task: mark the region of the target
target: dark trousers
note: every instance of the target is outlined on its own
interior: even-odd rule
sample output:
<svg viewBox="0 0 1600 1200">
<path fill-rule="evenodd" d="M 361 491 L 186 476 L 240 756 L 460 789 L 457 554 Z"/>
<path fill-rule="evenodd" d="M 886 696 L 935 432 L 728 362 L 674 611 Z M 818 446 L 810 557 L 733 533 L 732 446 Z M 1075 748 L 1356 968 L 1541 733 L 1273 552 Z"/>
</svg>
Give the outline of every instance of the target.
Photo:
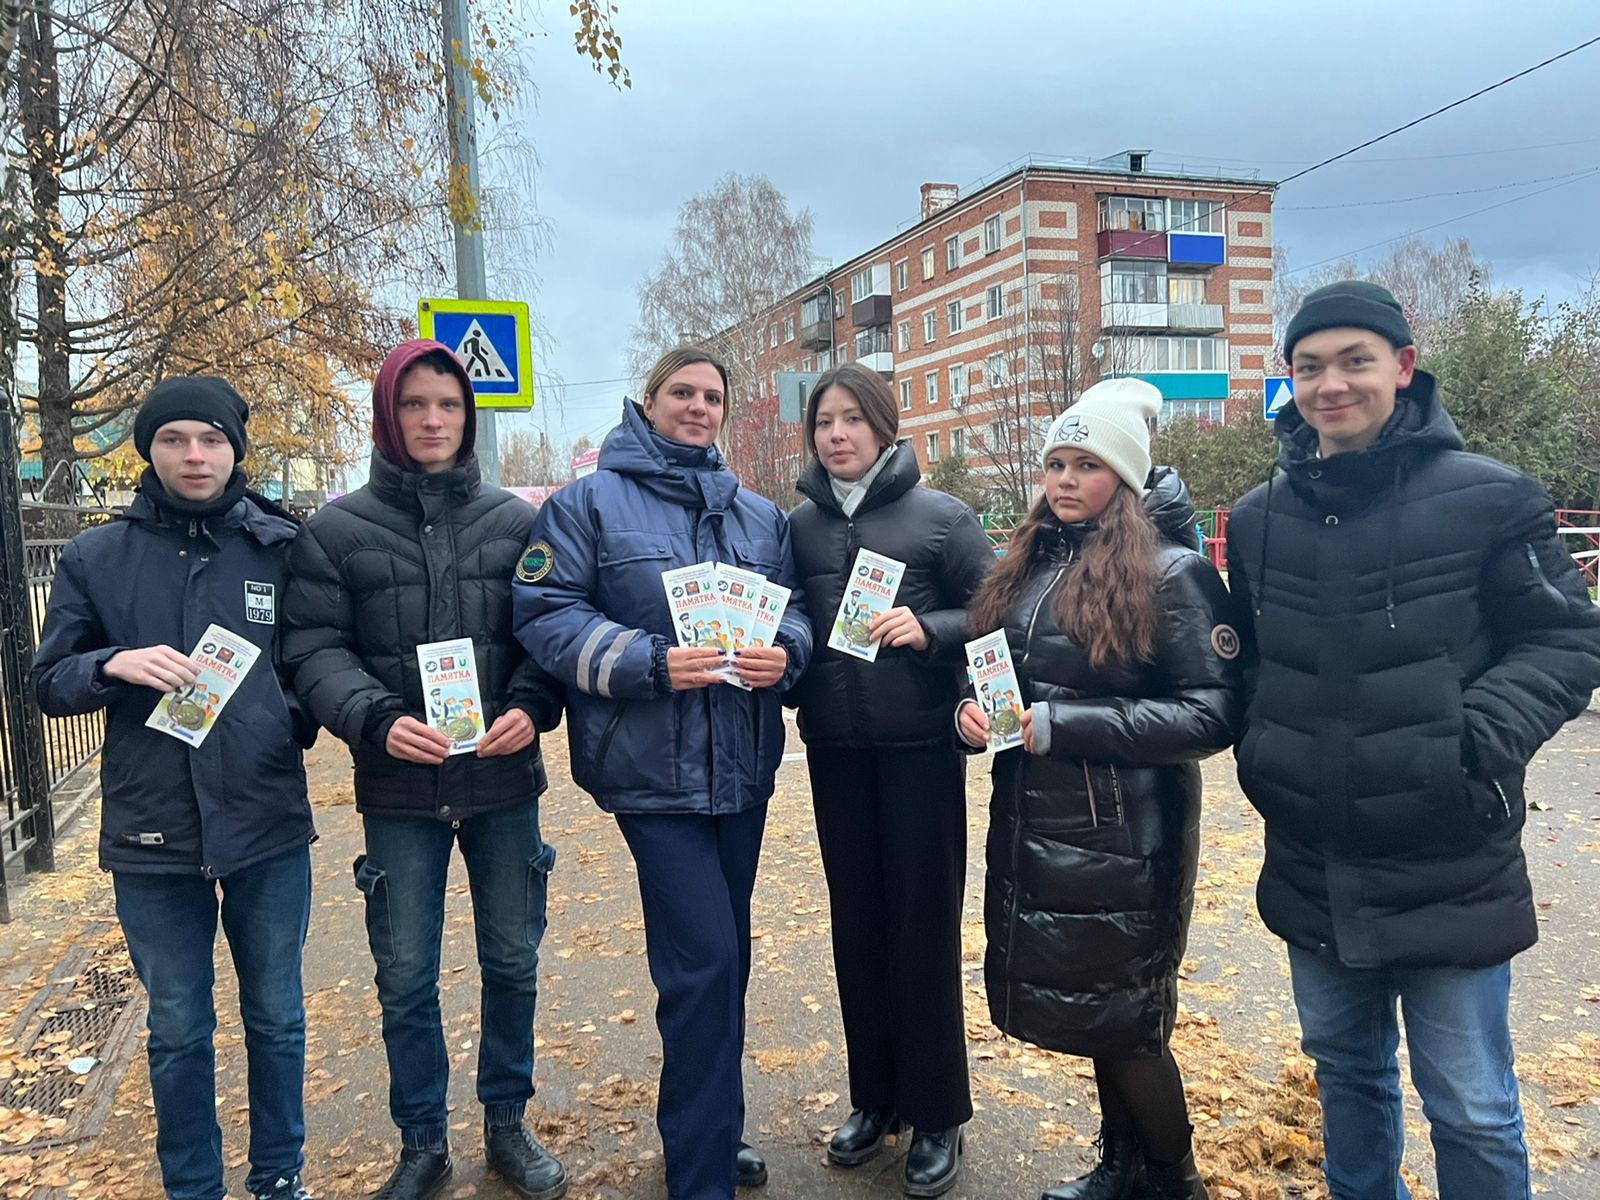
<svg viewBox="0 0 1600 1200">
<path fill-rule="evenodd" d="M 309 916 L 311 879 L 309 847 L 301 847 L 215 881 L 203 878 L 198 869 L 186 874 L 113 873 L 116 909 L 135 969 L 149 996 L 147 1055 L 157 1122 L 156 1150 L 166 1195 L 173 1200 L 218 1200 L 225 1196 L 221 1134 L 216 1115 L 214 974 L 213 957 L 219 911 L 237 974 L 247 1062 L 250 1129 L 248 1191 L 261 1195 L 294 1178 L 303 1164 L 305 1024 L 301 963 Z"/>
<path fill-rule="evenodd" d="M 664 1148 L 668 1195 L 673 1200 L 731 1200 L 735 1193 L 735 1157 L 745 1121 L 742 1064 L 745 1027 L 745 998 L 750 969 L 750 906 L 766 816 L 766 805 L 734 815 L 620 813 L 615 816 L 636 863 L 644 917 L 649 967 L 658 995 L 656 1015 L 663 1046 L 657 1117 Z"/>
<path fill-rule="evenodd" d="M 963 1010 L 960 931 L 966 864 L 966 817 L 963 761 L 957 753 L 940 749 L 901 750 L 818 747 L 806 751 L 819 839 L 830 897 L 833 949 L 848 1056 L 851 1103 L 854 1108 L 894 1107 L 902 1119 L 923 1130 L 946 1129 L 972 1117 Z"/>
<path fill-rule="evenodd" d="M 389 1066 L 391 1115 L 407 1149 L 441 1149 L 447 1142 L 448 1059 L 439 1004 L 439 977 L 447 877 L 453 846 L 459 841 L 470 884 L 481 991 L 476 1090 L 489 1125 L 518 1124 L 533 1093 L 534 1043 L 538 950 L 545 929 L 547 879 L 556 855 L 540 838 L 536 802 L 473 816 L 456 825 L 428 817 L 364 816 L 366 853 L 354 861 L 356 885 L 365 894 L 367 927 L 382 1015 L 382 1029 Z"/>
</svg>

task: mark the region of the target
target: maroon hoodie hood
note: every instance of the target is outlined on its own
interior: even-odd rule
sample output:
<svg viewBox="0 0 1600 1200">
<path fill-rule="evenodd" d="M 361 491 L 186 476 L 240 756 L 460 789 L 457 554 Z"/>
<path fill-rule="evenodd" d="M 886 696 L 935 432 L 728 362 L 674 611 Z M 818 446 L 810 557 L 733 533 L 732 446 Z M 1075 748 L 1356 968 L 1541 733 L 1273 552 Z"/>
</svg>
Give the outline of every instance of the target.
<svg viewBox="0 0 1600 1200">
<path fill-rule="evenodd" d="M 416 339 L 399 344 L 387 355 L 380 368 L 373 386 L 373 441 L 378 452 L 393 465 L 407 471 L 419 471 L 420 467 L 407 453 L 400 424 L 398 408 L 400 382 L 406 371 L 423 356 L 436 352 L 447 358 L 463 389 L 466 401 L 463 439 L 457 458 L 458 465 L 474 455 L 476 420 L 474 397 L 471 381 L 465 369 L 453 353 L 442 343 L 428 339 Z"/>
</svg>

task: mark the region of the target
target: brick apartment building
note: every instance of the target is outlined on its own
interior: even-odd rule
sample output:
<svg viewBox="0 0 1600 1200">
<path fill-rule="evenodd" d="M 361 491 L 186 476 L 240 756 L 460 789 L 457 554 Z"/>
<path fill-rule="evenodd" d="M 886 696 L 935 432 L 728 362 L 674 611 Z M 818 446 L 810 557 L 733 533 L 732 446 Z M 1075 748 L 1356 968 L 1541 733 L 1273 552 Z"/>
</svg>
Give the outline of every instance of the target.
<svg viewBox="0 0 1600 1200">
<path fill-rule="evenodd" d="M 884 374 L 900 402 L 902 435 L 912 439 L 926 471 L 952 452 L 993 477 L 1031 473 L 1038 437 L 1047 421 L 1098 378 L 1129 373 L 1152 381 L 1168 400 L 1162 418 L 1185 413 L 1210 421 L 1260 420 L 1260 384 L 1272 350 L 1272 183 L 1157 169 L 1146 151 L 1130 151 L 1105 160 L 1069 165 L 1030 164 L 1011 170 L 964 198 L 953 184 L 924 184 L 918 223 L 794 291 L 740 333 L 760 346 L 752 366 L 760 395 L 777 395 L 780 372 L 819 372 L 840 361 L 857 361 Z"/>
</svg>

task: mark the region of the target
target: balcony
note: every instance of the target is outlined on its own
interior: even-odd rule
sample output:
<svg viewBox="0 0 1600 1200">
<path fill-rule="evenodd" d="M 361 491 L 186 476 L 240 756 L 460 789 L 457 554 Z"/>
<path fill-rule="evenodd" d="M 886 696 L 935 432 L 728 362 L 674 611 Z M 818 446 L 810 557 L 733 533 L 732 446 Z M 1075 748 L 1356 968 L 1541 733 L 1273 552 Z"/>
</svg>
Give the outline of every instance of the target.
<svg viewBox="0 0 1600 1200">
<path fill-rule="evenodd" d="M 1168 235 L 1167 257 L 1170 265 L 1177 267 L 1211 267 L 1223 265 L 1225 261 L 1225 239 L 1222 234 L 1194 232 L 1174 232 Z"/>
<path fill-rule="evenodd" d="M 892 342 L 887 326 L 859 333 L 855 339 L 855 359 L 861 366 L 889 377 L 894 375 L 894 363 Z"/>
<path fill-rule="evenodd" d="M 1137 330 L 1162 330 L 1168 328 L 1169 315 L 1169 305 L 1162 303 L 1109 302 L 1102 302 L 1102 326 L 1106 329 Z"/>
<path fill-rule="evenodd" d="M 1168 260 L 1168 235 L 1164 232 L 1154 232 L 1132 229 L 1112 229 L 1099 231 L 1096 250 L 1099 258 Z"/>
<path fill-rule="evenodd" d="M 1167 327 L 1175 331 L 1194 333 L 1213 333 L 1221 331 L 1226 327 L 1222 305 L 1201 303 L 1173 303 L 1168 306 Z"/>
<path fill-rule="evenodd" d="M 799 341 L 807 350 L 824 350 L 833 348 L 835 338 L 832 311 L 832 292 L 824 291 L 802 303 L 800 316 Z"/>
<path fill-rule="evenodd" d="M 880 263 L 864 268 L 853 275 L 851 281 L 851 295 L 852 299 L 851 318 L 853 326 L 860 328 L 887 324 L 892 318 L 890 267 L 888 263 Z"/>
</svg>

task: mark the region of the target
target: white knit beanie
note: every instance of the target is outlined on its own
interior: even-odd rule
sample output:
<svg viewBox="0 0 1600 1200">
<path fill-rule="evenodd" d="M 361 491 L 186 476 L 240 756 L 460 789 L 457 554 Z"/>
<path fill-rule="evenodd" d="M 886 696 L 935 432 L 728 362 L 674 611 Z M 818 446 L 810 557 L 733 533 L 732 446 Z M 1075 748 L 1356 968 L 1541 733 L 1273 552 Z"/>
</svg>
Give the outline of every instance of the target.
<svg viewBox="0 0 1600 1200">
<path fill-rule="evenodd" d="M 1041 468 L 1053 450 L 1064 447 L 1086 452 L 1100 459 L 1137 493 L 1144 489 L 1151 467 L 1149 422 L 1158 415 L 1163 401 L 1160 391 L 1150 383 L 1136 378 L 1115 378 L 1099 382 L 1085 391 L 1080 399 L 1054 420 L 1047 431 L 1041 456 Z"/>
</svg>

